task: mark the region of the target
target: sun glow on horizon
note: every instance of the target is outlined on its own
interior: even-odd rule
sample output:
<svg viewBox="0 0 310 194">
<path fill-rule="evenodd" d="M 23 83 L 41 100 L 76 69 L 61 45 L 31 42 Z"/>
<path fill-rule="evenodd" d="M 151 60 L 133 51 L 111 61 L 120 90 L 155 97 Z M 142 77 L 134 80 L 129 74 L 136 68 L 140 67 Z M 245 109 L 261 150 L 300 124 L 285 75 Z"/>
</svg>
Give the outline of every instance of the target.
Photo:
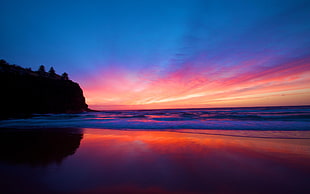
<svg viewBox="0 0 310 194">
<path fill-rule="evenodd" d="M 289 2 L 280 5 L 275 1 L 247 3 L 237 4 L 228 1 L 224 1 L 230 6 L 225 7 L 219 2 L 203 4 L 200 11 L 195 13 L 193 19 L 190 15 L 186 25 L 180 25 L 179 31 L 172 36 L 180 40 L 170 42 L 175 47 L 166 47 L 164 43 L 154 45 L 144 39 L 143 45 L 150 45 L 144 48 L 132 46 L 128 49 L 136 51 L 117 57 L 113 56 L 108 60 L 99 60 L 95 62 L 96 72 L 91 74 L 91 78 L 81 79 L 89 107 L 102 107 L 102 109 L 146 109 L 228 107 L 310 105 L 310 40 L 308 34 L 310 34 L 310 22 L 304 19 L 310 17 L 310 5 L 302 2 Z M 168 32 L 158 34 L 158 40 L 169 37 Z M 131 53 L 130 57 L 126 56 Z"/>
<path fill-rule="evenodd" d="M 208 70 L 201 68 L 192 72 L 180 69 L 163 77 L 158 76 L 158 79 L 149 80 L 141 74 L 138 76 L 129 76 L 129 72 L 115 76 L 115 74 L 105 72 L 107 76 L 103 76 L 102 80 L 98 80 L 97 83 L 85 88 L 85 93 L 87 101 L 91 108 L 98 109 L 151 109 L 174 108 L 197 108 L 220 107 L 268 106 L 301 105 L 310 105 L 310 59 L 308 58 L 302 60 L 284 64 L 280 64 L 273 67 L 269 67 L 263 68 L 259 65 L 251 64 L 252 68 L 247 71 L 236 71 L 242 67 L 228 68 L 228 71 L 235 71 L 233 75 L 227 76 L 223 72 L 227 71 L 224 67 L 221 71 L 210 74 Z M 109 77 L 108 75 L 114 75 Z"/>
</svg>

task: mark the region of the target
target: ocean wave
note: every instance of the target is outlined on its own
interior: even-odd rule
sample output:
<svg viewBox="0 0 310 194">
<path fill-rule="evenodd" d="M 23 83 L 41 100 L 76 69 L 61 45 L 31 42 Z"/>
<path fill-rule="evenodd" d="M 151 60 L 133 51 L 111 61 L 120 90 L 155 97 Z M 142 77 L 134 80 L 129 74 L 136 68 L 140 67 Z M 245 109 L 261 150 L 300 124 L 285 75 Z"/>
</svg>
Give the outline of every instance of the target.
<svg viewBox="0 0 310 194">
<path fill-rule="evenodd" d="M 294 107 L 242 108 L 208 109 L 156 110 L 114 111 L 89 112 L 78 114 L 39 114 L 35 115 L 31 118 L 25 119 L 13 119 L 0 121 L 0 127 L 22 128 L 29 127 L 56 127 L 54 128 L 67 127 L 96 128 L 103 129 L 143 129 L 156 130 L 179 129 L 209 129 L 242 130 L 310 130 L 310 106 L 303 107 Z"/>
</svg>

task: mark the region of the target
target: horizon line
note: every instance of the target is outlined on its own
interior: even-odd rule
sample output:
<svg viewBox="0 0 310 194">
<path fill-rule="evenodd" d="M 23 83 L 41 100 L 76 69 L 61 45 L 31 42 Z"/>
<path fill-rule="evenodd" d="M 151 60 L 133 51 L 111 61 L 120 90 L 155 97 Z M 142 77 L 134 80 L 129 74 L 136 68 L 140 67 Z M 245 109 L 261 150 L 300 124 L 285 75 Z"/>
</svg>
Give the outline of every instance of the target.
<svg viewBox="0 0 310 194">
<path fill-rule="evenodd" d="M 226 109 L 230 108 L 234 109 L 243 108 L 262 108 L 283 107 L 305 107 L 309 106 L 310 108 L 310 104 L 308 105 L 280 105 L 262 106 L 234 106 L 228 107 L 230 106 L 224 107 L 210 107 L 186 108 L 148 108 L 142 109 L 144 108 L 136 109 L 101 109 L 99 110 L 90 108 L 90 110 L 95 111 L 141 111 L 158 110 L 187 110 L 204 109 Z M 123 106 L 121 105 L 114 105 L 117 106 Z M 100 106 L 99 104 L 98 106 Z"/>
</svg>

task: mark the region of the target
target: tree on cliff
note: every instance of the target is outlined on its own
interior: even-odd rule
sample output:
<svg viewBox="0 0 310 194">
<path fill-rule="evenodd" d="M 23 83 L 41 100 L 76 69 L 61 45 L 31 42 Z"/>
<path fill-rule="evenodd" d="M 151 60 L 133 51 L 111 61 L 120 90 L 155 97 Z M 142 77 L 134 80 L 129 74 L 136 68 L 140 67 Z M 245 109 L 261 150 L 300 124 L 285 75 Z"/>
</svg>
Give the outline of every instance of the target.
<svg viewBox="0 0 310 194">
<path fill-rule="evenodd" d="M 49 75 L 51 76 L 55 76 L 56 74 L 56 73 L 53 67 L 51 67 L 49 71 Z"/>
<path fill-rule="evenodd" d="M 38 72 L 45 73 L 45 66 L 43 65 L 41 65 L 38 70 Z"/>
<path fill-rule="evenodd" d="M 0 62 L 1 65 L 9 65 L 5 60 L 1 59 Z"/>
<path fill-rule="evenodd" d="M 44 77 L 48 76 L 48 75 L 45 70 L 45 66 L 43 65 L 41 65 L 38 70 L 37 72 L 39 75 L 40 76 Z"/>
<path fill-rule="evenodd" d="M 69 80 L 68 74 L 65 72 L 62 74 L 62 79 L 65 80 Z"/>
</svg>

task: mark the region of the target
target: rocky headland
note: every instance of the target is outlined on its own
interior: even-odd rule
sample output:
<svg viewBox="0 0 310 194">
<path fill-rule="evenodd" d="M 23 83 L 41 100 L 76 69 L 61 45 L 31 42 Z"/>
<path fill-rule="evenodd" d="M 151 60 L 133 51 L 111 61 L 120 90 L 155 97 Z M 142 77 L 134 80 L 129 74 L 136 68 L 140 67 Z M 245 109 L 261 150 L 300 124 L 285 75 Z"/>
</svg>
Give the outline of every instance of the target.
<svg viewBox="0 0 310 194">
<path fill-rule="evenodd" d="M 56 74 L 53 68 L 46 72 L 44 66 L 40 66 L 39 71 L 34 71 L 29 68 L 25 68 L 15 65 L 9 65 L 5 60 L 0 60 L 0 89 L 1 93 L 0 98 L 0 119 L 5 119 L 17 117 L 25 117 L 33 115 L 31 114 L 60 113 L 78 113 L 86 111 L 89 111 L 88 106 L 85 102 L 85 98 L 82 90 L 78 84 L 70 80 L 67 73 L 60 75 Z"/>
</svg>

